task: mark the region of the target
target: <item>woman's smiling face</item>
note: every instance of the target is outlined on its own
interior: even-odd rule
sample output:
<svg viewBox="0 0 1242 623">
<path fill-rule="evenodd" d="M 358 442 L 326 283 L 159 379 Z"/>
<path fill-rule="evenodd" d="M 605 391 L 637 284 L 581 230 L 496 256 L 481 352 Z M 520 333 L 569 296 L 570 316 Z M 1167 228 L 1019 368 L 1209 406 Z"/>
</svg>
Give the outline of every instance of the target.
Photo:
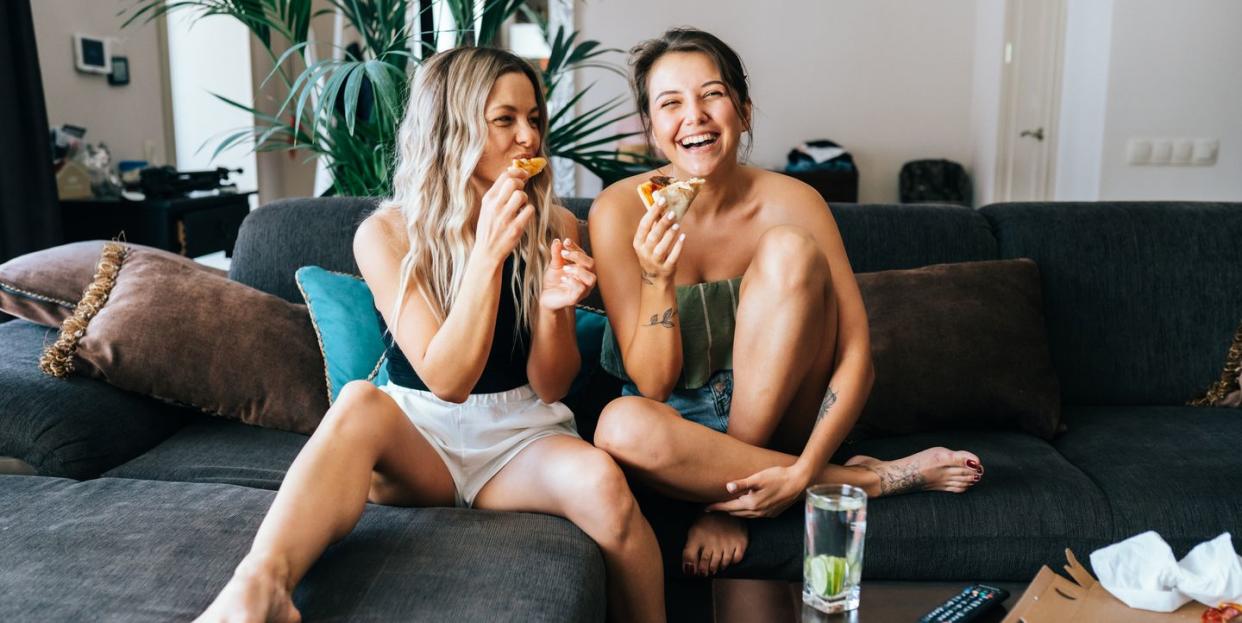
<svg viewBox="0 0 1242 623">
<path fill-rule="evenodd" d="M 708 55 L 698 52 L 672 52 L 660 57 L 652 66 L 647 85 L 650 98 L 647 103 L 651 125 L 651 140 L 681 173 L 697 177 L 707 177 L 723 164 L 730 166 L 735 165 L 741 134 L 748 129 L 744 116 L 749 110 L 739 113 L 718 68 Z"/>
</svg>

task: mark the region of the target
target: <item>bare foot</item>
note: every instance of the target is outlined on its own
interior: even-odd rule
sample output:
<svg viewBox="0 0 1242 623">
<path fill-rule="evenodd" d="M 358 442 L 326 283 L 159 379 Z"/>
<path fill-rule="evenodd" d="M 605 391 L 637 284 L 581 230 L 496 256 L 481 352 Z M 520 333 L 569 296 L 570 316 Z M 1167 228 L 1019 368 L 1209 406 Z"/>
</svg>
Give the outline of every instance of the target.
<svg viewBox="0 0 1242 623">
<path fill-rule="evenodd" d="M 243 560 L 228 583 L 204 613 L 197 618 L 195 622 L 248 623 L 270 622 L 277 623 L 297 623 L 301 621 L 301 614 L 294 605 L 289 591 L 286 587 L 285 574 L 279 571 L 280 566 Z"/>
<path fill-rule="evenodd" d="M 683 554 L 683 574 L 708 577 L 715 574 L 742 559 L 748 544 L 748 536 L 747 529 L 743 520 L 724 513 L 711 512 L 703 515 L 696 520 L 689 530 Z"/>
<path fill-rule="evenodd" d="M 845 466 L 863 467 L 875 473 L 880 481 L 874 490 L 867 490 L 869 496 L 886 496 L 920 490 L 960 493 L 979 481 L 983 474 L 983 468 L 978 456 L 966 451 L 954 451 L 941 447 L 934 447 L 894 461 L 884 461 L 868 456 L 858 455 L 845 462 Z"/>
</svg>

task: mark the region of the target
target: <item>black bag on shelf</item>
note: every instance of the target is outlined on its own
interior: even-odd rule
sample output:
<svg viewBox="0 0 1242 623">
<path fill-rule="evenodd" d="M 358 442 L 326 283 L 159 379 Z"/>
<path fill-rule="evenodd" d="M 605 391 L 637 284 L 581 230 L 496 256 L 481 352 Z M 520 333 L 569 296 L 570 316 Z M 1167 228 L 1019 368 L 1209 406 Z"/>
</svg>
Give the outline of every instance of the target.
<svg viewBox="0 0 1242 623">
<path fill-rule="evenodd" d="M 970 207 L 972 200 L 972 184 L 969 176 L 961 165 L 952 161 L 941 159 L 908 161 L 900 170 L 899 179 L 899 194 L 901 203 L 932 202 L 954 203 Z"/>
</svg>

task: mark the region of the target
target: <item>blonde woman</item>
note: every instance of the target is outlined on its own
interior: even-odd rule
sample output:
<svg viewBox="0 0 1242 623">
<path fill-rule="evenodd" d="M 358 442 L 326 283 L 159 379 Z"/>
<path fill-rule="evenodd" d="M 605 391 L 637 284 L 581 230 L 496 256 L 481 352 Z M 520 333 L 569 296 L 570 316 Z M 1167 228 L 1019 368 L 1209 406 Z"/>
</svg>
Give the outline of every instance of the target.
<svg viewBox="0 0 1242 623">
<path fill-rule="evenodd" d="M 507 52 L 483 48 L 460 48 L 434 56 L 419 69 L 399 136 L 399 160 L 392 197 L 361 225 L 354 239 L 354 254 L 392 336 L 388 349 L 391 383 L 379 389 L 366 382 L 349 383 L 292 465 L 248 555 L 202 619 L 297 620 L 299 615 L 291 599 L 294 587 L 325 548 L 355 527 L 367 502 L 412 506 L 460 506 L 549 513 L 570 519 L 599 544 L 605 558 L 610 619 L 656 621 L 664 618 L 662 572 L 655 536 L 639 510 L 619 468 L 609 456 L 577 437 L 571 412 L 560 403 L 580 365 L 574 330 L 574 306 L 594 286 L 593 262 L 578 245 L 572 214 L 552 203 L 550 172 L 531 177 L 511 164 L 514 159 L 542 156 L 547 114 L 538 77 L 528 64 Z"/>
</svg>

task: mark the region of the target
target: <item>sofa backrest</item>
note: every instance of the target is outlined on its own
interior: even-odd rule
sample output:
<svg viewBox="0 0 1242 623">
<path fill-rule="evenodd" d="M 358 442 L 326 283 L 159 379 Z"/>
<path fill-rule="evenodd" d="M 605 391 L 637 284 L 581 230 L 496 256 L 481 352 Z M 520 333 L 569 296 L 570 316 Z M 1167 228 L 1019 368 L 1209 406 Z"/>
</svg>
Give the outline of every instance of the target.
<svg viewBox="0 0 1242 623">
<path fill-rule="evenodd" d="M 353 235 L 361 221 L 377 207 L 375 198 L 328 197 L 278 200 L 252 211 L 242 223 L 234 249 L 229 275 L 231 279 L 297 303 L 304 302 L 294 279 L 295 271 L 302 266 L 316 265 L 332 271 L 359 274 L 352 250 Z"/>
<path fill-rule="evenodd" d="M 294 272 L 303 265 L 317 265 L 330 270 L 358 274 L 352 251 L 352 236 L 358 225 L 377 206 L 374 198 L 327 197 L 278 200 L 248 214 L 240 230 L 230 268 L 231 279 L 295 302 L 303 301 L 294 281 Z M 948 204 L 835 204 L 831 207 L 855 272 L 910 268 L 939 263 L 997 259 L 997 246 L 986 220 L 976 210 Z M 568 198 L 562 203 L 581 219 L 586 219 L 592 201 L 588 199 Z"/>
<path fill-rule="evenodd" d="M 975 209 L 949 204 L 857 204 L 835 203 L 830 206 L 839 229 L 853 270 L 858 273 L 921 267 L 934 264 L 998 259 L 998 247 L 987 221 Z"/>
<path fill-rule="evenodd" d="M 1118 202 L 1096 203 L 995 203 L 980 210 L 991 223 L 1004 258 L 1030 257 L 1039 265 L 1052 357 L 1061 382 L 1063 401 L 1068 404 L 1181 404 L 1201 394 L 1219 375 L 1233 334 L 1242 318 L 1242 203 Z"/>
</svg>

